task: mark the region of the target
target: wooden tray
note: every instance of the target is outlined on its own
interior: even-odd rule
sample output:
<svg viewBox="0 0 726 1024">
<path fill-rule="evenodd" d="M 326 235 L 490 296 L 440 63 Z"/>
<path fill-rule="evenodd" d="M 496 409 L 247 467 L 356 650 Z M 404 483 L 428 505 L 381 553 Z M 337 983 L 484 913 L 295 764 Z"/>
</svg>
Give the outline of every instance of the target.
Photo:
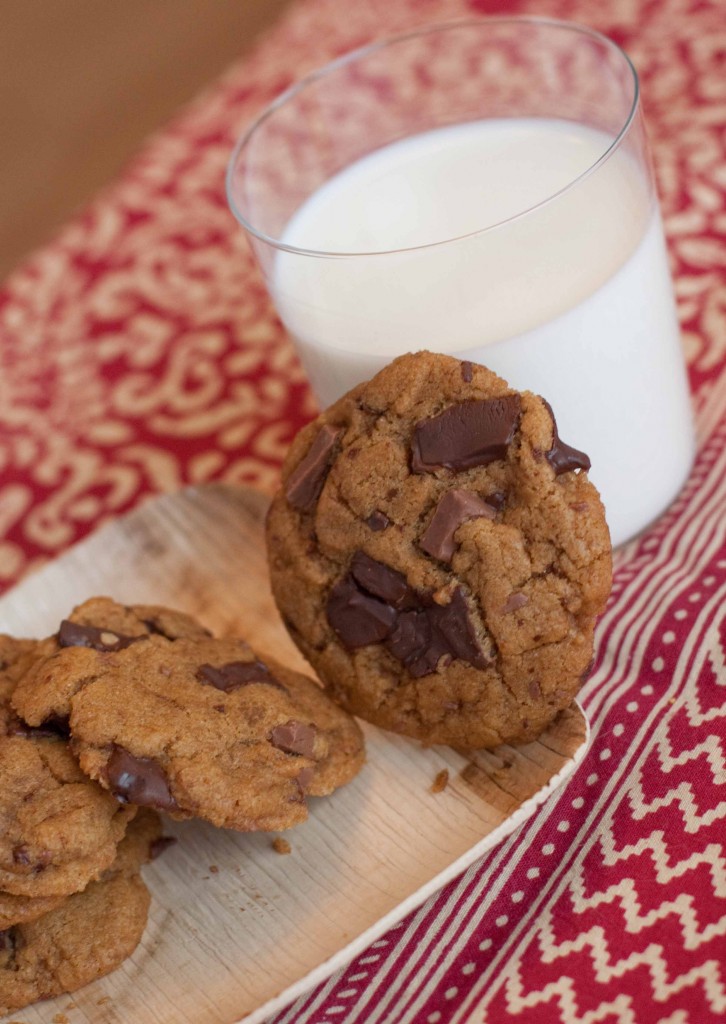
<svg viewBox="0 0 726 1024">
<path fill-rule="evenodd" d="M 590 731 L 579 705 L 573 704 L 535 744 L 465 757 L 445 747 L 422 749 L 418 744 L 366 726 L 368 762 L 357 779 L 328 799 L 313 800 L 310 821 L 285 834 L 293 849 L 289 856 L 274 852 L 270 834 L 237 834 L 192 822 L 168 824 L 180 842 L 144 872 L 153 896 L 151 917 L 139 949 L 118 971 L 73 995 L 35 1005 L 11 1016 L 29 1024 L 50 1024 L 56 1014 L 67 1013 L 71 1022 L 154 1024 L 223 1024 L 260 1022 L 341 967 L 393 924 L 514 830 L 574 771 L 585 752 Z M 267 500 L 255 491 L 223 485 L 209 485 L 154 500 L 107 526 L 20 585 L 0 602 L 0 630 L 24 637 L 52 634 L 73 605 L 94 594 L 107 594 L 125 603 L 167 603 L 195 614 L 217 634 L 241 635 L 293 667 L 306 668 L 277 617 L 267 582 L 262 526 Z M 445 768 L 451 779 L 444 792 L 432 793 L 432 780 Z"/>
</svg>

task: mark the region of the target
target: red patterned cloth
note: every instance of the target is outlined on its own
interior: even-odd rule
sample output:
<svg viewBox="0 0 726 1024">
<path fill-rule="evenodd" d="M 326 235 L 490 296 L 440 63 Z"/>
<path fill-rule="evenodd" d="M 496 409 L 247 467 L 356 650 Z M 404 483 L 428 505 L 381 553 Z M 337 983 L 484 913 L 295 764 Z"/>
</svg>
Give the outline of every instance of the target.
<svg viewBox="0 0 726 1024">
<path fill-rule="evenodd" d="M 583 695 L 595 737 L 586 761 L 568 787 L 515 835 L 374 945 L 346 969 L 276 1018 L 277 1024 L 469 1021 L 538 1024 L 714 1024 L 726 1020 L 726 450 L 726 11 L 721 0 L 387 0 L 345 5 L 329 0 L 302 0 L 255 51 L 148 144 L 121 179 L 10 278 L 0 295 L 0 574 L 5 585 L 148 495 L 215 478 L 273 487 L 283 450 L 314 409 L 299 365 L 275 318 L 242 236 L 227 210 L 222 179 L 231 146 L 242 127 L 290 81 L 342 51 L 404 27 L 471 14 L 528 12 L 577 20 L 606 32 L 628 50 L 640 72 L 673 267 L 697 417 L 700 455 L 680 498 L 650 531 L 617 553 L 614 595 L 599 627 L 597 668 Z"/>
</svg>

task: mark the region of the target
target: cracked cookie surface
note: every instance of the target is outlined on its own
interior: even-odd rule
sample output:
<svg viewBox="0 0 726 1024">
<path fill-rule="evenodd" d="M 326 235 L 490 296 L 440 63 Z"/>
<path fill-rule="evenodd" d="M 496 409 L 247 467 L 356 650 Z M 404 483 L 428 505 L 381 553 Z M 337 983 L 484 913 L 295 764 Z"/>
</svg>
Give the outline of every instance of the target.
<svg viewBox="0 0 726 1024">
<path fill-rule="evenodd" d="M 68 714 L 67 701 L 63 692 L 55 693 L 55 705 L 49 704 L 48 694 L 39 684 L 39 668 L 44 658 L 48 658 L 67 648 L 88 648 L 102 652 L 113 652 L 149 636 L 158 635 L 170 640 L 210 637 L 209 631 L 188 614 L 154 605 L 123 605 L 107 597 L 93 597 L 77 606 L 61 624 L 58 633 L 42 641 L 17 641 L 6 637 L 9 644 L 34 645 L 33 656 L 26 655 L 21 672 L 14 666 L 11 690 L 13 710 L 28 724 L 38 727 L 50 720 L 61 724 Z M 2 662 L 2 648 L 0 644 L 0 665 Z"/>
<path fill-rule="evenodd" d="M 552 411 L 544 400 L 528 392 L 518 393 L 485 368 L 445 356 L 420 353 L 401 357 L 333 405 L 296 437 L 283 468 L 283 488 L 273 501 L 266 524 L 272 591 L 290 634 L 337 701 L 348 710 L 383 727 L 433 743 L 470 748 L 533 740 L 577 693 L 592 661 L 594 621 L 604 608 L 611 585 L 611 546 L 602 504 L 587 476 L 588 458 L 559 439 Z"/>
<path fill-rule="evenodd" d="M 145 810 L 139 813 L 119 846 L 115 860 L 97 882 L 92 882 L 84 891 L 66 898 L 55 909 L 36 920 L 0 930 L 0 1016 L 39 1000 L 74 991 L 113 970 L 137 947 L 146 923 L 150 899 L 149 894 L 140 876 L 141 865 L 150 859 L 153 844 L 161 834 L 159 819 L 155 813 Z"/>
</svg>

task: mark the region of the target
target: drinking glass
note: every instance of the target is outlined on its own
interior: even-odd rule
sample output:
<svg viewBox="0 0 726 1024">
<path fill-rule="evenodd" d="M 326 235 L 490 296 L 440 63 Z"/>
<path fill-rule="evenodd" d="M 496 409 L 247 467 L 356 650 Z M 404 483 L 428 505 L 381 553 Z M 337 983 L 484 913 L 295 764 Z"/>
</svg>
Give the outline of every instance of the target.
<svg viewBox="0 0 726 1024">
<path fill-rule="evenodd" d="M 515 388 L 538 392 L 552 404 L 562 438 L 591 455 L 591 477 L 603 497 L 614 545 L 633 537 L 667 507 L 691 470 L 694 446 L 690 401 L 665 246 L 642 117 L 637 74 L 626 54 L 613 42 L 586 27 L 540 18 L 490 18 L 431 26 L 360 49 L 310 75 L 278 98 L 243 135 L 231 158 L 227 182 L 230 207 L 245 230 L 283 323 L 294 341 L 319 402 L 325 406 L 403 352 L 425 349 L 448 353 L 489 366 Z"/>
</svg>

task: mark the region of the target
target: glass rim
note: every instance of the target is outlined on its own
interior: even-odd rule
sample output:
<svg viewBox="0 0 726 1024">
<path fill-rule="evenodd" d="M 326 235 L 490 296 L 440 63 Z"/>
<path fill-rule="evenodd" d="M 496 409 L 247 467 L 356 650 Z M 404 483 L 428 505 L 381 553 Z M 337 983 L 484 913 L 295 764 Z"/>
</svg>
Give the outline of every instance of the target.
<svg viewBox="0 0 726 1024">
<path fill-rule="evenodd" d="M 292 254 L 317 258 L 346 259 L 392 255 L 422 251 L 477 237 L 525 217 L 560 198 L 601 167 L 617 151 L 628 134 L 639 108 L 640 86 L 637 70 L 625 50 L 607 36 L 593 28 L 566 20 L 533 15 L 495 15 L 433 23 L 379 39 L 352 50 L 311 71 L 290 86 L 264 107 L 238 139 L 229 160 L 225 179 L 227 203 L 235 218 L 248 234 L 272 248 Z M 527 24 L 563 30 L 590 38 L 619 55 L 632 75 L 633 95 L 631 104 L 620 130 L 596 161 L 561 188 L 544 199 L 506 218 L 462 234 L 416 245 L 385 249 L 347 252 L 317 249 L 291 245 L 256 228 L 239 210 L 234 198 L 233 180 L 240 155 L 257 130 L 279 109 L 312 84 L 340 69 L 378 51 L 422 36 L 464 28 L 481 28 L 493 24 Z"/>
</svg>

